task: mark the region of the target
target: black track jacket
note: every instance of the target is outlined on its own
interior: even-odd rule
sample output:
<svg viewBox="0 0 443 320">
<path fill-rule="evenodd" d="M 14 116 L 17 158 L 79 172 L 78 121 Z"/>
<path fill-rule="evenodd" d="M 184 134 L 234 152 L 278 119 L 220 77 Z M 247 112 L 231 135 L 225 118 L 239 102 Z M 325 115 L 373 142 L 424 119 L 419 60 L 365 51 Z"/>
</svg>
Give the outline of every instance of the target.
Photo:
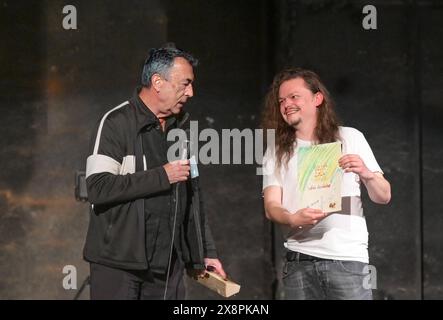
<svg viewBox="0 0 443 320">
<path fill-rule="evenodd" d="M 184 129 L 189 126 L 188 114 L 183 114 L 167 119 L 166 132 L 163 136 L 158 134 L 159 122 L 155 116 L 144 104 L 138 95 L 139 87 L 132 98 L 109 111 L 100 120 L 91 139 L 90 150 L 86 168 L 86 178 L 88 197 L 91 204 L 90 221 L 84 249 L 85 260 L 118 268 L 137 270 L 150 269 L 156 272 L 165 272 L 167 268 L 172 231 L 173 218 L 176 206 L 178 210 L 174 243 L 178 253 L 188 267 L 200 269 L 204 268 L 204 257 L 216 258 L 217 254 L 203 210 L 200 187 L 197 179 L 176 185 L 170 185 L 167 175 L 162 165 L 152 167 L 149 160 L 154 152 L 161 152 L 165 159 L 166 134 L 169 129 L 176 127 Z M 147 146 L 163 146 L 150 150 L 143 150 Z"/>
</svg>

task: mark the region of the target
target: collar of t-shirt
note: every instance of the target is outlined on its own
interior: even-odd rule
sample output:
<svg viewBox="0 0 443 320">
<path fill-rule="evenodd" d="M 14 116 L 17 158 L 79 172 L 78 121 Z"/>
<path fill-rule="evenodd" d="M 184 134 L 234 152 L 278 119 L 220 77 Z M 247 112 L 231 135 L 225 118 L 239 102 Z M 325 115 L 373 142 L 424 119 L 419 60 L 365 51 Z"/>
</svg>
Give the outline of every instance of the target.
<svg viewBox="0 0 443 320">
<path fill-rule="evenodd" d="M 296 137 L 297 146 L 300 147 L 305 147 L 310 146 L 312 145 L 312 141 L 304 140 L 297 138 Z"/>
</svg>

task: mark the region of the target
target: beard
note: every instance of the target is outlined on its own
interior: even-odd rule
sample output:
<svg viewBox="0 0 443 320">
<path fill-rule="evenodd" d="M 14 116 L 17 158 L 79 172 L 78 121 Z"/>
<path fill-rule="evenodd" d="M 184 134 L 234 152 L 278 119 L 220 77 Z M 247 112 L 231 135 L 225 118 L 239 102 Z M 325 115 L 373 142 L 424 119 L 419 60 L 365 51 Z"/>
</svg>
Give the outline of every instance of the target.
<svg viewBox="0 0 443 320">
<path fill-rule="evenodd" d="M 297 128 L 300 124 L 302 122 L 301 118 L 297 118 L 299 119 L 287 120 L 287 124 L 290 126 L 295 128 L 296 130 Z"/>
</svg>

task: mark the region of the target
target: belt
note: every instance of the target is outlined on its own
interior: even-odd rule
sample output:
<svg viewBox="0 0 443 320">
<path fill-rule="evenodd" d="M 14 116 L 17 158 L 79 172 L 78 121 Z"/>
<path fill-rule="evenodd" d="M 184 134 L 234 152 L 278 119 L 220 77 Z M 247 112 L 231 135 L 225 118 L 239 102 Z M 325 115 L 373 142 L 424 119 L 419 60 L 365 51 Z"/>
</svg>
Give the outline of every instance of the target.
<svg viewBox="0 0 443 320">
<path fill-rule="evenodd" d="M 330 259 L 326 259 L 308 255 L 302 253 L 291 251 L 290 251 L 286 253 L 286 257 L 287 261 L 313 261 L 311 262 L 320 261 L 333 261 Z"/>
</svg>

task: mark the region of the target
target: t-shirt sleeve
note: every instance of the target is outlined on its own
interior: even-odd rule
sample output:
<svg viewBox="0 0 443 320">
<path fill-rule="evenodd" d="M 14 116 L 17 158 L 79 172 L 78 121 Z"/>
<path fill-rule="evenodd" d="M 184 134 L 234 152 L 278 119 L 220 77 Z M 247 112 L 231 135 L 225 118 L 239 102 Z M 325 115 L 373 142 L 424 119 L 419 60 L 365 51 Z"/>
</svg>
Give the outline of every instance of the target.
<svg viewBox="0 0 443 320">
<path fill-rule="evenodd" d="M 275 154 L 274 149 L 268 148 L 265 153 L 263 160 L 263 191 L 266 187 L 271 186 L 277 186 L 281 187 L 282 183 L 281 178 L 277 171 L 276 166 Z"/>
<path fill-rule="evenodd" d="M 383 174 L 383 172 L 378 163 L 373 153 L 371 148 L 363 134 L 364 133 L 358 132 L 357 139 L 357 145 L 358 153 L 364 162 L 367 168 L 372 172 L 379 172 Z"/>
</svg>

